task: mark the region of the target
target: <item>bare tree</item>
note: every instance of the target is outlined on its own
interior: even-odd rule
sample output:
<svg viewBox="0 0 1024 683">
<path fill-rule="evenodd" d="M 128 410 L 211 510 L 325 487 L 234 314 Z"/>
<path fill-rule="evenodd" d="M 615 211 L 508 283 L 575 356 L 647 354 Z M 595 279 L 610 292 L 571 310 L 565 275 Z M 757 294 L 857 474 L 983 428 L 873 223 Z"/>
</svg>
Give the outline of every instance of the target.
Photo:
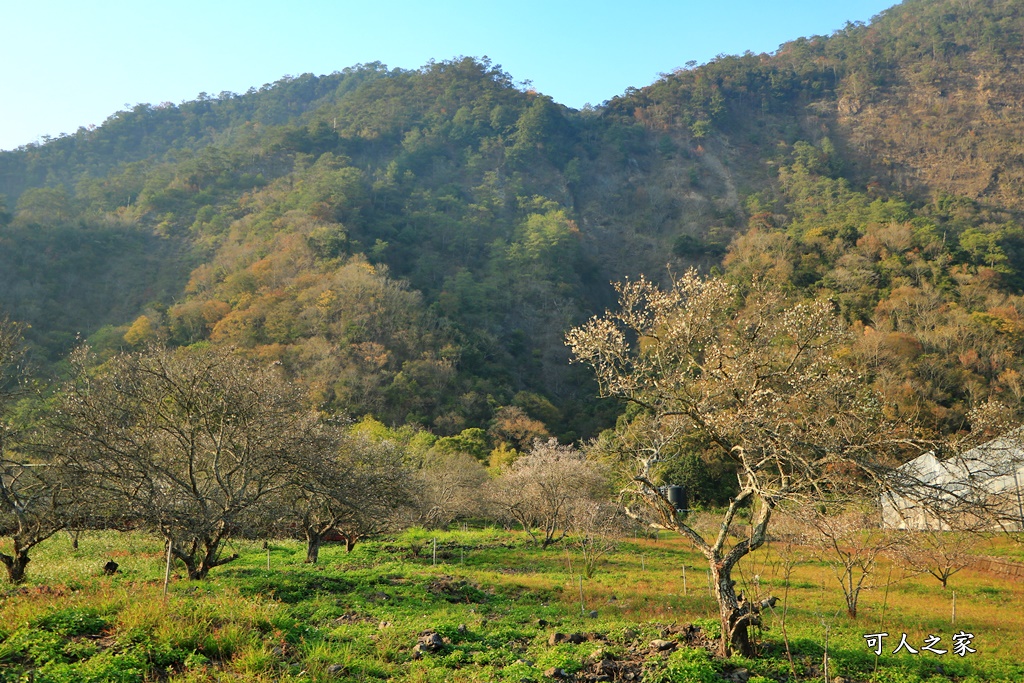
<svg viewBox="0 0 1024 683">
<path fill-rule="evenodd" d="M 294 470 L 307 462 L 306 452 L 324 447 L 321 416 L 303 408 L 303 392 L 284 378 L 280 367 L 256 366 L 229 350 L 197 349 L 170 350 L 154 347 L 141 352 L 116 356 L 96 372 L 89 372 L 87 351 L 76 353 L 77 378 L 66 387 L 57 416 L 57 426 L 62 437 L 58 445 L 67 470 L 88 488 L 93 509 L 136 521 L 164 536 L 174 556 L 185 565 L 190 579 L 202 579 L 214 568 L 236 559 L 237 555 L 222 555 L 224 541 L 266 523 L 260 508 L 285 486 Z"/>
<path fill-rule="evenodd" d="M 386 530 L 395 523 L 398 511 L 411 505 L 411 474 L 397 446 L 390 441 L 376 442 L 364 436 L 346 435 L 338 440 L 334 447 L 310 454 L 313 461 L 295 472 L 296 476 L 286 495 L 292 502 L 293 514 L 289 519 L 298 519 L 307 544 L 307 563 L 317 563 L 320 545 L 335 533 L 344 539 L 347 551 L 351 551 L 359 540 Z"/>
<path fill-rule="evenodd" d="M 470 516 L 481 511 L 483 503 L 483 490 L 487 481 L 487 472 L 478 460 L 469 454 L 458 452 L 446 453 L 431 449 L 425 456 L 421 465 L 413 476 L 415 501 L 415 510 L 413 522 L 429 528 L 444 527 L 457 519 Z"/>
<path fill-rule="evenodd" d="M 747 628 L 760 623 L 760 604 L 739 600 L 731 574 L 739 560 L 764 544 L 772 513 L 782 502 L 837 498 L 849 490 L 885 485 L 884 476 L 902 442 L 900 429 L 885 418 L 879 399 L 866 378 L 845 364 L 841 352 L 848 340 L 843 324 L 827 301 L 789 304 L 765 283 L 753 283 L 745 296 L 721 278 L 701 278 L 692 270 L 663 290 L 644 279 L 617 285 L 620 307 L 569 332 L 567 341 L 577 360 L 593 367 L 603 396 L 619 397 L 636 405 L 638 414 L 629 425 L 635 432 L 628 442 L 631 485 L 627 491 L 627 508 L 637 513 L 630 501 L 643 501 L 663 527 L 674 529 L 690 540 L 709 562 L 722 625 L 721 651 L 754 655 Z M 674 441 L 663 435 L 694 433 L 707 440 L 734 467 L 738 491 L 729 503 L 716 533 L 706 536 L 693 529 L 658 490 L 659 478 Z M 750 508 L 750 531 L 739 539 L 731 539 L 728 531 L 741 508 Z"/>
<path fill-rule="evenodd" d="M 561 446 L 554 438 L 547 441 L 536 441 L 530 451 L 515 460 L 495 481 L 492 490 L 492 502 L 502 515 L 520 524 L 534 542 L 545 548 L 565 537 L 572 525 L 574 506 L 600 499 L 607 491 L 607 481 L 594 463 L 587 460 L 583 453 L 569 446 Z"/>
<path fill-rule="evenodd" d="M 894 546 L 894 537 L 882 534 L 878 527 L 879 514 L 867 502 L 831 508 L 827 506 L 803 506 L 790 513 L 802 524 L 804 531 L 804 542 L 811 547 L 817 558 L 828 565 L 843 592 L 848 616 L 856 619 L 859 598 L 862 591 L 870 587 L 869 578 L 873 573 L 879 558 L 889 552 Z"/>
<path fill-rule="evenodd" d="M 591 578 L 604 558 L 618 547 L 617 539 L 625 529 L 625 518 L 620 507 L 610 502 L 591 498 L 583 498 L 572 503 L 568 513 L 569 543 L 580 552 L 582 559 L 582 573 L 584 577 Z"/>
<path fill-rule="evenodd" d="M 0 321 L 0 535 L 11 538 L 13 548 L 11 554 L 0 552 L 0 561 L 5 567 L 11 584 L 24 581 L 31 549 L 64 527 L 64 519 L 71 499 L 66 484 L 49 462 L 30 450 L 23 437 L 28 425 L 20 424 L 12 414 L 13 405 L 17 398 L 24 379 L 23 350 L 20 332 L 16 324 L 3 317 Z"/>
<path fill-rule="evenodd" d="M 974 552 L 983 536 L 978 529 L 959 528 L 947 530 L 928 529 L 901 532 L 898 544 L 893 547 L 892 552 L 896 560 L 904 569 L 916 572 L 928 573 L 938 580 L 945 590 L 950 578 L 975 560 Z"/>
</svg>

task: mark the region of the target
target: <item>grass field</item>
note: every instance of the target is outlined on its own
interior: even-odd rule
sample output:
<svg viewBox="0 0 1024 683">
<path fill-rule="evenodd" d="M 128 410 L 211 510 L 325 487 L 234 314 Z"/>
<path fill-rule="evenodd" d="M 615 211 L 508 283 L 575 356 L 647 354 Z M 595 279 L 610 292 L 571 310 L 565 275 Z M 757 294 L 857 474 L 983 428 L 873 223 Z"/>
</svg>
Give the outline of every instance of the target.
<svg viewBox="0 0 1024 683">
<path fill-rule="evenodd" d="M 0 585 L 0 680 L 5 681 L 474 681 L 541 681 L 552 668 L 575 680 L 713 681 L 749 679 L 757 683 L 773 680 L 822 680 L 826 637 L 830 681 L 1023 681 L 1024 585 L 968 569 L 954 576 L 947 591 L 929 576 L 907 576 L 883 562 L 872 577 L 877 587 L 862 595 L 858 619 L 846 617 L 842 593 L 827 567 L 798 553 L 787 582 L 779 549 L 770 546 L 748 557 L 734 576 L 748 596 L 783 598 L 756 635 L 762 655 L 756 660 L 714 658 L 698 645 L 717 631 L 717 608 L 709 593 L 701 558 L 676 537 L 625 539 L 592 578 L 583 580 L 580 602 L 579 556 L 565 548 L 535 549 L 521 534 L 485 529 L 460 532 L 410 531 L 393 538 L 363 543 L 348 555 L 341 546 L 325 546 L 318 566 L 303 565 L 305 549 L 299 542 L 272 542 L 268 571 L 267 554 L 259 543 L 235 542 L 240 560 L 213 571 L 206 582 L 187 582 L 175 571 L 166 600 L 163 593 L 164 554 L 161 541 L 145 534 L 85 533 L 76 552 L 63 534 L 36 549 L 25 586 Z M 906 632 L 908 643 L 919 650 L 930 633 L 942 638 L 935 647 L 951 650 L 953 633 L 972 632 L 974 654 L 891 653 Z M 419 637 L 432 632 L 440 636 L 438 651 L 414 652 Z M 882 657 L 876 657 L 863 635 L 887 631 Z M 984 552 L 1015 557 L 1020 551 L 1008 541 L 998 541 Z M 115 576 L 103 576 L 102 565 L 112 559 L 121 566 Z M 651 650 L 655 638 L 679 644 L 675 649 Z M 556 631 L 583 642 L 548 643 Z M 952 591 L 956 591 L 957 623 L 951 625 Z"/>
</svg>

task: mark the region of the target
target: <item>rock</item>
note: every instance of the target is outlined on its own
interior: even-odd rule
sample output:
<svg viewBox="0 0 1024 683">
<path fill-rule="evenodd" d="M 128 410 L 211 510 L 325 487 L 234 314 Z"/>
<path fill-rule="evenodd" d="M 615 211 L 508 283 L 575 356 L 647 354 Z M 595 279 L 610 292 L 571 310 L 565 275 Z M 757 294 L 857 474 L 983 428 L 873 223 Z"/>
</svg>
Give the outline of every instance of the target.
<svg viewBox="0 0 1024 683">
<path fill-rule="evenodd" d="M 850 683 L 848 679 L 842 676 L 837 676 L 833 679 L 833 683 Z"/>
<path fill-rule="evenodd" d="M 544 676 L 549 678 L 560 679 L 564 679 L 568 677 L 565 671 L 560 668 L 553 667 L 548 669 L 544 672 Z"/>
<path fill-rule="evenodd" d="M 650 648 L 659 651 L 675 650 L 677 644 L 673 641 L 669 641 L 660 639 L 656 639 L 650 642 Z"/>
<path fill-rule="evenodd" d="M 347 669 L 345 665 L 339 664 L 332 664 L 327 667 L 327 674 L 334 676 L 342 676 L 347 674 Z"/>
<path fill-rule="evenodd" d="M 544 628 L 549 624 L 546 620 L 541 618 L 537 620 L 537 624 L 539 628 Z"/>
<path fill-rule="evenodd" d="M 516 660 L 515 664 L 520 664 L 532 667 L 534 664 L 534 662 L 530 660 L 525 660 L 520 658 Z"/>
<path fill-rule="evenodd" d="M 748 670 L 744 668 L 740 668 L 733 671 L 727 676 L 727 680 L 732 681 L 735 683 L 745 683 L 750 679 L 750 674 Z"/>
<path fill-rule="evenodd" d="M 595 671 L 597 674 L 613 676 L 617 672 L 619 667 L 617 662 L 607 658 L 602 660 L 595 666 Z"/>
<path fill-rule="evenodd" d="M 414 647 L 414 652 L 425 653 L 434 653 L 443 649 L 445 643 L 441 636 L 434 632 L 428 632 L 420 636 L 417 643 Z"/>
<path fill-rule="evenodd" d="M 590 618 L 595 619 L 598 617 L 598 611 L 591 611 L 587 614 Z"/>
<path fill-rule="evenodd" d="M 468 629 L 467 625 L 463 623 L 464 624 L 460 624 L 457 628 L 457 632 L 461 634 L 467 633 Z"/>
<path fill-rule="evenodd" d="M 626 641 L 631 641 L 635 639 L 638 634 L 633 630 L 627 628 L 623 634 L 623 639 Z"/>
<path fill-rule="evenodd" d="M 581 644 L 587 640 L 586 635 L 578 633 L 574 633 L 568 637 L 568 641 L 572 644 Z"/>
<path fill-rule="evenodd" d="M 106 563 L 103 568 L 104 574 L 108 575 L 112 575 L 116 573 L 118 569 L 119 565 L 115 562 L 111 560 Z"/>
<path fill-rule="evenodd" d="M 378 625 L 378 630 L 383 630 L 391 626 L 391 622 L 385 621 L 381 621 Z"/>
<path fill-rule="evenodd" d="M 556 632 L 549 635 L 548 646 L 552 646 L 565 641 L 569 639 L 567 635 L 560 633 Z"/>
</svg>

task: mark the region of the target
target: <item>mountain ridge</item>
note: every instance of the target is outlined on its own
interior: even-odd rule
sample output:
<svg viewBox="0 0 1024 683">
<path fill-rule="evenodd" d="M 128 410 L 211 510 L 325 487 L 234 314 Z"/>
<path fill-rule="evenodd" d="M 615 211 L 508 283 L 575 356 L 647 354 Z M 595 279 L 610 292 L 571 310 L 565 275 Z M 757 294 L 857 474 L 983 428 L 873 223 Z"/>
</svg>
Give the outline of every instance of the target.
<svg viewBox="0 0 1024 683">
<path fill-rule="evenodd" d="M 392 424 L 412 422 L 446 435 L 493 424 L 502 408 L 515 407 L 567 441 L 593 434 L 613 421 L 619 407 L 595 402 L 593 381 L 569 362 L 563 332 L 614 302 L 608 282 L 645 273 L 661 281 L 692 266 L 738 279 L 769 273 L 793 296 L 830 297 L 852 324 L 883 331 L 908 359 L 901 381 L 923 388 L 933 430 L 955 430 L 973 404 L 1006 389 L 1006 346 L 1016 333 L 1024 239 L 1021 233 L 1021 165 L 1015 75 L 1024 59 L 1022 3 L 909 0 L 864 24 L 850 24 L 830 36 L 793 40 L 771 55 L 725 56 L 614 97 L 598 109 L 572 110 L 522 87 L 490 61 L 460 58 L 405 71 L 368 63 L 326 76 L 304 75 L 261 89 L 167 107 L 140 105 L 93 130 L 0 155 L 0 188 L 14 203 L 0 230 L 0 307 L 32 326 L 29 338 L 48 363 L 56 363 L 82 333 L 102 354 L 151 342 L 229 344 L 283 364 L 331 410 L 376 414 Z M 931 298 L 995 320 L 967 345 L 979 359 L 925 368 L 919 360 L 931 353 L 924 332 L 894 318 L 894 296 Z M 71 235 L 98 246 L 82 257 Z"/>
</svg>

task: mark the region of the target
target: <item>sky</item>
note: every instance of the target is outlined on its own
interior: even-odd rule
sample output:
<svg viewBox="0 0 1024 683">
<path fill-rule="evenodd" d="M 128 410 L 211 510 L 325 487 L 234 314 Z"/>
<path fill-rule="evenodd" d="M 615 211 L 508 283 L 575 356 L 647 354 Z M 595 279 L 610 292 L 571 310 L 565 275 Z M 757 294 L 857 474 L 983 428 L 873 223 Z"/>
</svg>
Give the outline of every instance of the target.
<svg viewBox="0 0 1024 683">
<path fill-rule="evenodd" d="M 589 0 L 520 0 L 516 2 L 292 0 L 285 2 L 221 0 L 154 2 L 37 0 L 22 2 L 0 2 L 0 23 L 5 29 L 0 45 L 0 149 L 9 149 L 101 123 L 112 114 L 140 103 L 184 102 L 202 93 L 243 92 L 290 75 L 330 73 L 360 63 L 379 61 L 391 67 L 415 69 L 430 61 L 462 56 L 489 57 L 519 82 L 530 81 L 533 88 L 572 108 L 600 104 L 631 87 L 642 87 L 692 60 L 703 64 L 719 54 L 774 52 L 782 43 L 802 36 L 827 35 L 851 21 L 868 21 L 896 0 L 700 0 Z"/>
</svg>

